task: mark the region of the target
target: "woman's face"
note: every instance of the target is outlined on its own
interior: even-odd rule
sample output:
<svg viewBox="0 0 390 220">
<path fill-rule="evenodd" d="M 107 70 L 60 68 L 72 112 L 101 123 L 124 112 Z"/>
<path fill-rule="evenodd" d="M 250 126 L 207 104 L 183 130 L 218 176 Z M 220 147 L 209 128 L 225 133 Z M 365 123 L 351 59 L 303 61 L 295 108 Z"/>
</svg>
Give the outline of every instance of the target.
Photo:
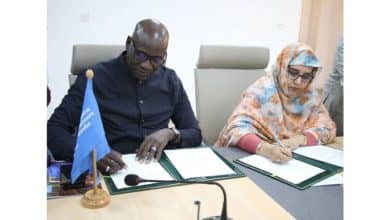
<svg viewBox="0 0 390 220">
<path fill-rule="evenodd" d="M 310 67 L 302 65 L 289 65 L 287 68 L 287 95 L 290 97 L 296 97 L 301 95 L 310 84 L 314 78 L 313 67 Z"/>
</svg>

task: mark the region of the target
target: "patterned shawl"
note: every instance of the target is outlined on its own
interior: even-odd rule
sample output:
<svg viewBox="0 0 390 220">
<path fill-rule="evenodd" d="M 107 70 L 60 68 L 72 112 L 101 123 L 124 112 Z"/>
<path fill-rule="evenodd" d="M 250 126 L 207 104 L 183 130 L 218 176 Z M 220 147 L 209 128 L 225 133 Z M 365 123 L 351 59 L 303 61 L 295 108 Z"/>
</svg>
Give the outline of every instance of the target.
<svg viewBox="0 0 390 220">
<path fill-rule="evenodd" d="M 215 145 L 218 146 L 235 146 L 241 137 L 247 134 L 257 134 L 262 140 L 272 143 L 276 142 L 274 136 L 277 135 L 281 140 L 286 139 L 305 132 L 310 132 L 319 139 L 321 143 L 328 143 L 334 140 L 336 131 L 335 125 L 321 101 L 321 93 L 311 85 L 312 80 L 300 96 L 291 98 L 286 95 L 288 79 L 287 67 L 291 64 L 317 67 L 314 77 L 320 73 L 321 67 L 318 60 L 309 46 L 302 43 L 294 43 L 285 47 L 279 55 L 272 69 L 268 72 L 266 76 L 260 78 L 251 85 L 248 88 L 243 94 L 240 102 L 233 112 L 224 128 L 223 128 Z"/>
</svg>

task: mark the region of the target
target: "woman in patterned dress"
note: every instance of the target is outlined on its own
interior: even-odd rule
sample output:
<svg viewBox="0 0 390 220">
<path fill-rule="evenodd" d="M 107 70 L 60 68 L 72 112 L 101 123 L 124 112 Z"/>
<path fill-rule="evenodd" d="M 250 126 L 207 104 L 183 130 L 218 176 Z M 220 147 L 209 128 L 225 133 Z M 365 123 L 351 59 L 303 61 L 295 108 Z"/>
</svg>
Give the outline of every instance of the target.
<svg viewBox="0 0 390 220">
<path fill-rule="evenodd" d="M 251 153 L 255 153 L 266 157 L 277 163 L 284 163 L 291 159 L 291 151 L 301 146 L 307 146 L 330 143 L 334 140 L 336 132 L 336 126 L 329 116 L 329 114 L 321 101 L 321 93 L 312 86 L 313 79 L 321 73 L 321 64 L 309 46 L 302 43 L 293 43 L 284 48 L 279 55 L 272 69 L 268 72 L 266 76 L 260 78 L 256 81 L 243 93 L 241 101 L 229 118 L 226 125 L 222 130 L 215 144 L 217 146 L 236 146 Z"/>
</svg>

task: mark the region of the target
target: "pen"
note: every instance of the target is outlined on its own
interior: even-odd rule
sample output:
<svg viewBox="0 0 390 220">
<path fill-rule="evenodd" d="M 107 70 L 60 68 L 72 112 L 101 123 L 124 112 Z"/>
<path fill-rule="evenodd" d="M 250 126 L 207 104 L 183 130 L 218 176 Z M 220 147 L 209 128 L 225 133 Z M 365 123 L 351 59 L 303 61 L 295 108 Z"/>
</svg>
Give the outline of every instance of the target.
<svg viewBox="0 0 390 220">
<path fill-rule="evenodd" d="M 279 145 L 284 148 L 287 148 L 283 145 L 285 144 L 282 144 L 282 143 L 278 137 L 276 136 L 274 136 L 275 139 L 278 144 Z"/>
<path fill-rule="evenodd" d="M 287 148 L 283 145 L 285 144 L 282 144 L 282 143 L 276 134 L 277 133 L 270 132 L 273 134 L 274 138 L 278 145 L 279 145 L 284 148 Z"/>
</svg>

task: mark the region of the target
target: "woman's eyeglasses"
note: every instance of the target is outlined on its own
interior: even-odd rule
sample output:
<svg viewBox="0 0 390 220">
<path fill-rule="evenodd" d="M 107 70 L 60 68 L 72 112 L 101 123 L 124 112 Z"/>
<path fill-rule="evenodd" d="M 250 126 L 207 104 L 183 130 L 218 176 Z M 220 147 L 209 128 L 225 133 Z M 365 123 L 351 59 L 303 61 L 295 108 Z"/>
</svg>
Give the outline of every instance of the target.
<svg viewBox="0 0 390 220">
<path fill-rule="evenodd" d="M 295 81 L 298 77 L 301 77 L 302 81 L 302 82 L 307 83 L 311 81 L 314 77 L 313 73 L 307 73 L 299 74 L 299 70 L 298 70 L 288 67 L 288 71 L 287 69 L 288 76 L 290 79 Z"/>
<path fill-rule="evenodd" d="M 141 62 L 141 63 L 147 61 L 145 60 L 150 60 L 153 65 L 158 66 L 162 65 L 165 61 L 167 56 L 166 52 L 163 57 L 157 56 L 151 56 L 142 51 L 137 49 L 135 44 L 133 40 L 132 44 L 134 49 L 134 53 L 138 61 Z"/>
</svg>

